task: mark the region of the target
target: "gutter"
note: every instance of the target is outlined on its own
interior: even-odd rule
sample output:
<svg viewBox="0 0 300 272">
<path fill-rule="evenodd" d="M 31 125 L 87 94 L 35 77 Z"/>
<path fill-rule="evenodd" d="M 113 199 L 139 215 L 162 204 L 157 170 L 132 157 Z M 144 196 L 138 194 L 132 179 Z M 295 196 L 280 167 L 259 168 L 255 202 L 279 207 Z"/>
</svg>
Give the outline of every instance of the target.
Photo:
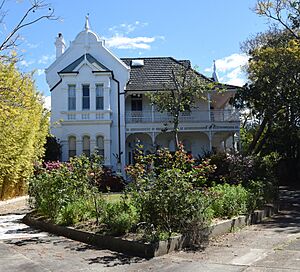
<svg viewBox="0 0 300 272">
<path fill-rule="evenodd" d="M 50 89 L 50 93 L 51 92 L 62 82 L 62 78 L 60 76 L 60 80 Z"/>
<path fill-rule="evenodd" d="M 117 105 L 118 111 L 118 155 L 117 162 L 120 163 L 121 163 L 121 153 L 122 155 L 121 148 L 121 139 L 120 122 L 120 94 L 121 96 L 120 89 L 120 83 L 114 76 L 114 75 L 113 71 L 110 71 L 112 75 L 112 79 L 117 83 L 118 95 Z M 123 92 L 122 94 L 124 94 Z"/>
</svg>

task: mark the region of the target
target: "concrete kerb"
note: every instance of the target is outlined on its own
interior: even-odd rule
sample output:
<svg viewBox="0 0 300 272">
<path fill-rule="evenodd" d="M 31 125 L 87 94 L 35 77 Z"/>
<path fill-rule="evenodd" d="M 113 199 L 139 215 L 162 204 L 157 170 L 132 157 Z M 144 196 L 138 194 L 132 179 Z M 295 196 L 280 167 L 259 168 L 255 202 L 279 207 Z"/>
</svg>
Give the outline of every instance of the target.
<svg viewBox="0 0 300 272">
<path fill-rule="evenodd" d="M 154 243 L 144 243 L 136 241 L 128 240 L 116 237 L 100 235 L 84 231 L 77 230 L 73 228 L 56 225 L 46 221 L 34 219 L 29 212 L 23 219 L 23 222 L 28 225 L 48 232 L 88 244 L 90 244 L 102 249 L 107 249 L 129 255 L 147 258 L 155 257 L 167 254 L 173 251 L 182 249 L 191 245 L 189 243 L 189 239 L 187 235 L 179 235 L 171 238 L 165 241 L 161 241 Z M 273 205 L 267 205 L 261 210 L 254 211 L 251 215 L 243 215 L 211 225 L 208 229 L 202 231 L 205 233 L 209 233 L 209 238 L 218 236 L 246 226 L 247 225 L 260 223 L 264 219 L 273 215 L 278 212 L 278 208 Z"/>
</svg>

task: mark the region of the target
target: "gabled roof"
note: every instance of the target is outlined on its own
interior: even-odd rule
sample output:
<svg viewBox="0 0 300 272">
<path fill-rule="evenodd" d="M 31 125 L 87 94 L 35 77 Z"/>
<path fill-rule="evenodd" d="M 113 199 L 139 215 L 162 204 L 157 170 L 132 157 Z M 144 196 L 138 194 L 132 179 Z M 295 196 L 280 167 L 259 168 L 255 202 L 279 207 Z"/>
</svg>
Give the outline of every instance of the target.
<svg viewBox="0 0 300 272">
<path fill-rule="evenodd" d="M 122 61 L 131 68 L 130 75 L 130 79 L 126 87 L 126 91 L 149 91 L 164 90 L 170 88 L 174 88 L 174 84 L 172 80 L 172 70 L 178 71 L 184 67 L 191 67 L 190 60 L 177 60 L 171 57 L 148 57 L 146 58 L 121 58 Z M 213 83 L 213 80 L 201 74 L 195 70 L 193 70 L 195 74 L 201 78 L 205 82 L 209 83 Z M 132 60 L 144 60 L 144 65 L 136 66 L 131 66 Z M 236 88 L 235 86 L 229 86 L 221 84 L 218 84 L 221 89 L 221 86 L 231 89 Z"/>
<path fill-rule="evenodd" d="M 91 55 L 88 53 L 81 56 L 81 57 L 77 59 L 59 72 L 60 73 L 72 73 L 76 72 L 75 70 L 77 66 L 84 61 L 84 60 L 86 56 L 87 61 L 95 67 L 95 68 L 100 67 L 101 70 L 107 71 L 109 72 L 110 70 Z"/>
</svg>

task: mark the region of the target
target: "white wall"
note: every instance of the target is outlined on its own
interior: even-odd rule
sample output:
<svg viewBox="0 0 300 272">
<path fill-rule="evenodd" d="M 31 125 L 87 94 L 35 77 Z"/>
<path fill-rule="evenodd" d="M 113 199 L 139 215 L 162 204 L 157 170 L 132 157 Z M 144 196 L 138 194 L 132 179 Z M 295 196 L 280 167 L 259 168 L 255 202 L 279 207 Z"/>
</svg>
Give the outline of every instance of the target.
<svg viewBox="0 0 300 272">
<path fill-rule="evenodd" d="M 97 135 L 103 135 L 105 142 L 105 164 L 116 166 L 116 160 L 112 154 L 118 154 L 118 86 L 113 77 L 120 82 L 120 93 L 124 91 L 127 82 L 129 78 L 129 73 L 130 69 L 120 60 L 104 47 L 103 41 L 94 33 L 90 31 L 82 31 L 77 36 L 70 46 L 46 71 L 46 77 L 50 88 L 52 88 L 61 80 L 60 84 L 52 90 L 51 97 L 52 106 L 51 113 L 51 131 L 61 142 L 63 146 L 62 160 L 68 160 L 68 137 L 72 135 L 76 136 L 78 143 L 77 154 L 80 155 L 82 151 L 82 137 L 88 134 L 91 138 L 91 152 L 94 148 Z M 63 69 L 86 53 L 90 54 L 110 70 L 114 73 L 92 73 L 92 71 L 99 70 L 99 67 L 89 63 L 85 60 L 74 69 L 80 73 L 76 74 L 57 74 Z M 125 140 L 124 97 L 120 95 L 121 139 L 121 150 L 124 152 L 122 169 L 123 168 L 125 155 Z M 95 104 L 95 84 L 104 84 L 104 111 L 100 110 L 96 111 Z M 68 84 L 76 85 L 76 111 L 68 111 Z M 90 109 L 82 111 L 82 84 L 90 84 Z M 70 114 L 76 116 L 76 120 L 70 120 Z M 82 120 L 83 115 L 88 116 L 87 120 Z M 101 114 L 101 120 L 98 120 L 97 114 Z"/>
</svg>

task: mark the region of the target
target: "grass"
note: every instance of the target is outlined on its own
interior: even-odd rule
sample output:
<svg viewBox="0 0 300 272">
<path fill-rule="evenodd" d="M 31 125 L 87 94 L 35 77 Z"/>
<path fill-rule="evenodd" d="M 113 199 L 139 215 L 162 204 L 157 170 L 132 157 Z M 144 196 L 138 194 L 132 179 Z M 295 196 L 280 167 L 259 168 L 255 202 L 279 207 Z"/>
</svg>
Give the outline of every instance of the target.
<svg viewBox="0 0 300 272">
<path fill-rule="evenodd" d="M 120 193 L 105 193 L 107 194 L 103 194 L 104 199 L 109 202 L 112 203 L 114 203 L 120 201 L 121 197 L 124 194 Z"/>
</svg>

